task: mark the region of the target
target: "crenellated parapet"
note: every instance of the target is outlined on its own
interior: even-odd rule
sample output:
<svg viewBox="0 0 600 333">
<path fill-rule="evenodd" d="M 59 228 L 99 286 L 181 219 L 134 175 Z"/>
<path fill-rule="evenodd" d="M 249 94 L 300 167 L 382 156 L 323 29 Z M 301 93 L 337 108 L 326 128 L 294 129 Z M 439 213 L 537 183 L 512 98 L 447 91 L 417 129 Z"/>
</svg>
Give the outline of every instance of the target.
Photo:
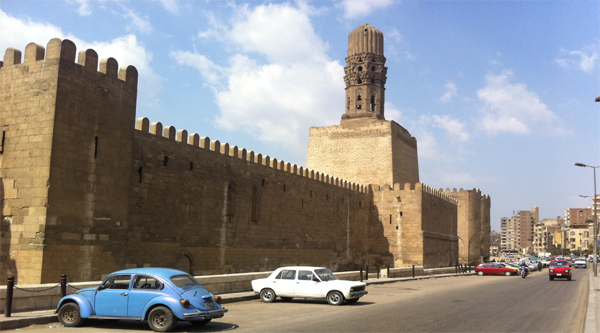
<svg viewBox="0 0 600 333">
<path fill-rule="evenodd" d="M 98 56 L 95 50 L 91 49 L 82 50 L 77 54 L 75 43 L 67 39 L 62 40 L 58 38 L 51 39 L 45 48 L 41 45 L 34 43 L 30 43 L 26 46 L 24 60 L 20 50 L 12 48 L 7 49 L 4 56 L 4 61 L 0 62 L 0 70 L 6 70 L 6 68 L 23 64 L 30 64 L 41 61 L 50 61 L 60 59 L 76 63 L 82 66 L 86 71 L 103 73 L 109 77 L 114 77 L 133 85 L 137 85 L 138 79 L 138 74 L 137 70 L 133 65 L 119 67 L 117 61 L 113 58 L 107 58 L 98 60 Z"/>
<path fill-rule="evenodd" d="M 172 126 L 163 127 L 162 123 L 158 122 L 151 123 L 146 117 L 136 119 L 136 130 L 151 135 L 171 141 L 177 144 L 185 144 L 209 151 L 239 159 L 265 167 L 290 173 L 302 177 L 326 183 L 362 193 L 368 193 L 370 187 L 351 182 L 300 166 L 257 153 L 235 146 L 231 146 L 227 143 L 222 143 L 218 140 L 212 140 L 208 137 L 201 137 L 196 133 L 188 134 L 188 131 L 184 129 L 178 130 Z"/>
<path fill-rule="evenodd" d="M 391 192 L 402 191 L 423 192 L 431 195 L 453 204 L 457 204 L 458 200 L 441 191 L 422 183 L 415 183 L 413 184 L 409 183 L 405 183 L 403 187 L 400 183 L 395 183 L 392 188 L 388 183 L 382 186 L 371 184 L 369 186 L 374 193 L 379 191 L 384 192 L 389 191 Z"/>
</svg>

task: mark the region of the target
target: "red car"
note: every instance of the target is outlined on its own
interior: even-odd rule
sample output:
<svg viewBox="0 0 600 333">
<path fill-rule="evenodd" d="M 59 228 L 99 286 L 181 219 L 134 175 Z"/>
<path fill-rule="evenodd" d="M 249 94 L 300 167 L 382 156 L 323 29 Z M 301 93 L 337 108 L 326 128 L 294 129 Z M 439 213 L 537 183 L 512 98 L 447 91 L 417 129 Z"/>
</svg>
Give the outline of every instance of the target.
<svg viewBox="0 0 600 333">
<path fill-rule="evenodd" d="M 565 260 L 551 260 L 549 267 L 549 279 L 551 282 L 555 278 L 565 278 L 569 281 L 571 281 L 571 271 L 569 262 Z"/>
<path fill-rule="evenodd" d="M 517 270 L 504 265 L 500 263 L 484 263 L 478 265 L 475 269 L 478 275 L 481 276 L 488 274 L 488 275 L 495 274 L 503 274 L 507 276 L 511 276 L 512 275 L 517 274 Z"/>
</svg>

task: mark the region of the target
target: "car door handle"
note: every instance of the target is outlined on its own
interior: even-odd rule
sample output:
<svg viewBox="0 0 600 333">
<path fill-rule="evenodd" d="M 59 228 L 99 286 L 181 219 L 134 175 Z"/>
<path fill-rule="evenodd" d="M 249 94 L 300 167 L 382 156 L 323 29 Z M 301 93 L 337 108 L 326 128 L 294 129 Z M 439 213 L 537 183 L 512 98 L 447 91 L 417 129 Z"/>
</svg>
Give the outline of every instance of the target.
<svg viewBox="0 0 600 333">
<path fill-rule="evenodd" d="M 122 296 L 128 296 L 128 293 L 126 292 L 119 294 Z"/>
</svg>

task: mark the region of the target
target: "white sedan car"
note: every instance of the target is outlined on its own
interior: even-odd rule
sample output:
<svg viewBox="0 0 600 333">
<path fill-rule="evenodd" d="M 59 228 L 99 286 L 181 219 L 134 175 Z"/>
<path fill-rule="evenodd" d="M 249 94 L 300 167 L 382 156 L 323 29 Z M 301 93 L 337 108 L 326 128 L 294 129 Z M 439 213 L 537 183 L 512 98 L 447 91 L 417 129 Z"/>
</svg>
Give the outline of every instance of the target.
<svg viewBox="0 0 600 333">
<path fill-rule="evenodd" d="M 340 280 L 326 268 L 322 267 L 295 266 L 291 267 L 282 267 L 275 270 L 268 278 L 253 280 L 252 285 L 254 292 L 259 294 L 263 302 L 269 303 L 274 301 L 279 296 L 283 301 L 288 301 L 294 298 L 306 298 L 327 299 L 329 304 L 336 305 L 342 304 L 344 300 L 349 303 L 356 303 L 360 298 L 368 293 L 366 290 L 366 284 L 361 282 Z"/>
</svg>

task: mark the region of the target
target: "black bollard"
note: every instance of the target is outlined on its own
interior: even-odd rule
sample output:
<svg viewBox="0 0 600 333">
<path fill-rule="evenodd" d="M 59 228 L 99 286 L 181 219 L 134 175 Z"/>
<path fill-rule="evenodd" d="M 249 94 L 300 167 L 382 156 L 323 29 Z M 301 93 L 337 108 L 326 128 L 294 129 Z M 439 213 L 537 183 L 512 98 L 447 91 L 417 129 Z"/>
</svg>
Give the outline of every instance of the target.
<svg viewBox="0 0 600 333">
<path fill-rule="evenodd" d="M 377 274 L 377 279 L 381 278 L 380 277 L 380 274 L 379 265 L 376 266 Z"/>
<path fill-rule="evenodd" d="M 415 265 L 412 265 L 412 277 L 415 278 Z"/>
<path fill-rule="evenodd" d="M 14 277 L 10 275 L 7 279 L 7 286 L 5 304 L 5 312 L 4 316 L 7 317 L 11 317 L 12 305 L 13 294 L 14 284 Z"/>
<path fill-rule="evenodd" d="M 62 274 L 61 277 L 60 286 L 61 284 L 61 297 L 65 297 L 66 295 L 67 276 L 66 274 Z"/>
<path fill-rule="evenodd" d="M 363 269 L 361 266 L 360 271 L 360 281 L 363 282 Z"/>
<path fill-rule="evenodd" d="M 368 280 L 369 276 L 368 277 L 369 273 L 369 267 L 367 264 L 365 272 L 365 280 Z"/>
<path fill-rule="evenodd" d="M 387 268 L 387 278 L 390 278 L 390 267 L 388 263 Z"/>
</svg>

